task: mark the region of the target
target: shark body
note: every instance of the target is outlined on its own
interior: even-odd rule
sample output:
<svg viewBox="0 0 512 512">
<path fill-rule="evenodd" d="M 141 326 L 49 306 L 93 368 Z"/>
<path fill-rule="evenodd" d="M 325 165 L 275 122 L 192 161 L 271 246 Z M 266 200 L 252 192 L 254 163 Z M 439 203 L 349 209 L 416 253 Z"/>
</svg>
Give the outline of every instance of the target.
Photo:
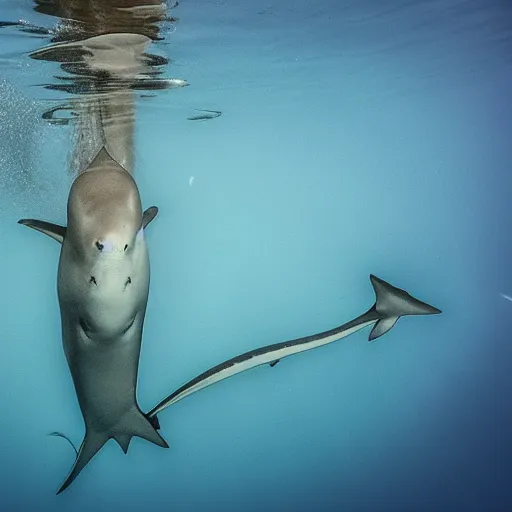
<svg viewBox="0 0 512 512">
<path fill-rule="evenodd" d="M 136 399 L 137 379 L 143 326 L 149 290 L 150 273 L 148 252 L 143 230 L 157 214 L 157 207 L 151 207 L 143 213 L 138 189 L 132 176 L 102 148 L 86 170 L 79 174 L 71 188 L 68 200 L 68 226 L 64 227 L 38 220 L 22 219 L 20 223 L 44 233 L 62 244 L 58 272 L 58 294 L 61 316 L 63 345 L 85 425 L 86 433 L 73 468 L 58 492 L 65 490 L 90 460 L 110 438 L 115 439 L 126 454 L 132 436 L 138 436 L 162 447 L 169 446 L 140 410 Z"/>
</svg>

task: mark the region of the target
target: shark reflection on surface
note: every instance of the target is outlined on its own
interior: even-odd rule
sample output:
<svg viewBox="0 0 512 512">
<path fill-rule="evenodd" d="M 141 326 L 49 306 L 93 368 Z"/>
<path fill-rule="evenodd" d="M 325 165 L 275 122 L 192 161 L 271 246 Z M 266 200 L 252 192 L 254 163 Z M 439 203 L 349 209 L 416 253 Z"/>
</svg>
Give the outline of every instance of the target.
<svg viewBox="0 0 512 512">
<path fill-rule="evenodd" d="M 39 84 L 42 88 L 61 92 L 68 95 L 67 99 L 47 110 L 42 116 L 54 124 L 73 124 L 74 134 L 69 170 L 73 177 L 90 163 L 101 147 L 105 147 L 111 156 L 132 174 L 134 170 L 134 134 L 136 93 L 142 92 L 179 88 L 189 85 L 183 78 L 170 78 L 162 76 L 169 62 L 168 57 L 148 52 L 151 44 L 162 40 L 161 30 L 167 23 L 175 23 L 178 19 L 167 15 L 170 9 L 161 0 L 70 0 L 36 0 L 34 9 L 38 12 L 59 19 L 56 29 L 50 31 L 50 44 L 40 47 L 29 54 L 30 59 L 58 63 L 62 73 L 56 74 L 52 80 Z M 70 114 L 63 118 L 55 114 L 66 110 Z"/>
</svg>

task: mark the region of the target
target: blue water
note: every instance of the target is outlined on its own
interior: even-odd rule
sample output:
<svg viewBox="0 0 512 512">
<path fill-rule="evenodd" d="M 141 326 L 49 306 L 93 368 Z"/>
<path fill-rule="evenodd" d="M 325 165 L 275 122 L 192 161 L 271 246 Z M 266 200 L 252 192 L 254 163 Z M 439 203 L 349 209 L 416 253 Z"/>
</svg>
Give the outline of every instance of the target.
<svg viewBox="0 0 512 512">
<path fill-rule="evenodd" d="M 275 368 L 260 367 L 195 394 L 160 414 L 161 432 L 171 446 L 166 451 L 135 437 L 126 457 L 113 441 L 106 445 L 65 493 L 55 496 L 75 457 L 69 444 L 46 434 L 61 430 L 79 445 L 85 430 L 60 341 L 60 321 L 55 286 L 59 245 L 16 224 L 20 217 L 35 217 L 63 223 L 71 178 L 67 170 L 71 128 L 47 124 L 41 117 L 49 102 L 64 95 L 34 86 L 51 82 L 58 64 L 31 60 L 26 54 L 48 42 L 11 28 L 0 29 L 0 260 L 2 270 L 0 380 L 0 510 L 87 510 L 366 511 L 512 511 L 512 470 L 511 343 L 512 297 L 511 143 L 512 121 L 512 9 L 506 2 L 483 0 L 404 2 L 287 1 L 258 4 L 244 0 L 185 0 L 172 12 L 181 19 L 153 49 L 173 60 L 165 72 L 192 85 L 137 100 L 136 174 L 144 206 L 159 205 L 160 215 L 147 231 L 153 275 L 139 373 L 139 401 L 144 411 L 193 376 L 227 358 L 259 346 L 330 329 L 366 311 L 375 300 L 368 277 L 371 272 L 444 311 L 440 316 L 403 318 L 386 336 L 369 345 L 367 329 L 335 344 L 283 360 Z M 56 21 L 34 11 L 31 1 L 0 1 L 0 19 L 49 26 Z M 222 110 L 222 117 L 202 122 L 187 121 L 198 109 Z"/>
</svg>

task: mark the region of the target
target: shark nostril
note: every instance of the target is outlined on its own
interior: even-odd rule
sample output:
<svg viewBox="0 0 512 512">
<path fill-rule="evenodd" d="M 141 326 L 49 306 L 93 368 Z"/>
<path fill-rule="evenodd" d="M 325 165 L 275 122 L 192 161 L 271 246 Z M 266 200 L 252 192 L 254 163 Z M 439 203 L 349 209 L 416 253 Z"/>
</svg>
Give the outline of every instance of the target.
<svg viewBox="0 0 512 512">
<path fill-rule="evenodd" d="M 91 276 L 89 282 L 95 284 L 97 287 L 97 282 L 94 276 Z"/>
<path fill-rule="evenodd" d="M 124 247 L 124 251 L 125 253 L 128 248 L 128 245 L 127 243 Z"/>
<path fill-rule="evenodd" d="M 98 250 L 101 251 L 104 249 L 104 245 L 102 244 L 98 241 L 96 241 L 95 244 Z"/>
<path fill-rule="evenodd" d="M 125 283 L 124 287 L 126 290 L 126 288 L 130 283 L 131 285 L 132 280 L 131 282 L 131 277 L 128 277 Z"/>
</svg>

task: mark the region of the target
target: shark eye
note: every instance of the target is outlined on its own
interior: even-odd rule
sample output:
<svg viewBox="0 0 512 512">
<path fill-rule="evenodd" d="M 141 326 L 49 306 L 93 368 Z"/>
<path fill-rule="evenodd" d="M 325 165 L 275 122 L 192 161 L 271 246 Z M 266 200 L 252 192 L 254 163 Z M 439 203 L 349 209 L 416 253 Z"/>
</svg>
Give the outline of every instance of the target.
<svg viewBox="0 0 512 512">
<path fill-rule="evenodd" d="M 104 247 L 105 246 L 98 241 L 96 241 L 95 244 L 98 250 L 101 251 L 103 250 Z"/>
<path fill-rule="evenodd" d="M 125 253 L 128 248 L 128 245 L 127 243 L 124 247 L 124 248 Z"/>
<path fill-rule="evenodd" d="M 89 282 L 95 284 L 97 287 L 97 283 L 96 280 L 94 276 L 91 276 Z"/>
</svg>

